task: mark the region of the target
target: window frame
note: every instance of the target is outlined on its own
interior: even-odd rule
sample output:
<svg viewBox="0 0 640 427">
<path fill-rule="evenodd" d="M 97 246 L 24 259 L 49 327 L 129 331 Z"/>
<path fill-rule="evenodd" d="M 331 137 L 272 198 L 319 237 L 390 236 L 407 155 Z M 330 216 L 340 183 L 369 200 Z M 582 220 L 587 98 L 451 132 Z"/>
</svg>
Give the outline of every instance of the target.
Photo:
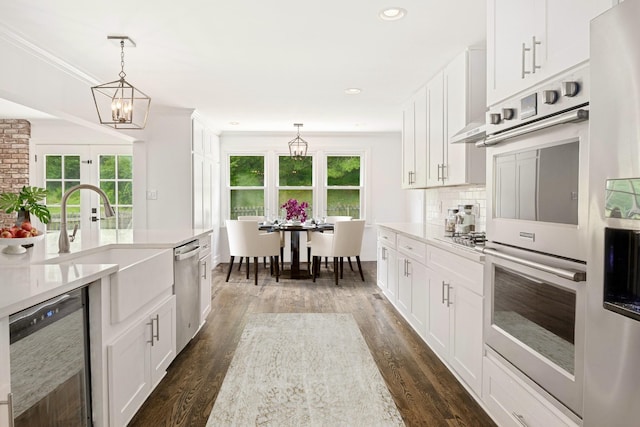
<svg viewBox="0 0 640 427">
<path fill-rule="evenodd" d="M 269 176 L 268 167 L 267 153 L 263 153 L 255 151 L 247 152 L 238 152 L 235 151 L 226 153 L 225 160 L 225 185 L 226 189 L 225 194 L 225 219 L 231 219 L 231 192 L 234 190 L 258 190 L 262 189 L 263 192 L 264 208 L 266 215 L 268 190 L 268 180 Z M 263 168 L 264 174 L 262 186 L 231 186 L 231 176 L 230 161 L 231 157 L 263 157 Z"/>
<path fill-rule="evenodd" d="M 344 152 L 338 153 L 328 152 L 324 154 L 323 162 L 324 166 L 323 170 L 325 173 L 325 178 L 323 183 L 324 205 L 324 210 L 325 216 L 328 216 L 328 194 L 329 190 L 359 190 L 359 214 L 357 219 L 363 219 L 364 201 L 364 193 L 365 189 L 364 182 L 364 155 L 360 154 L 342 153 Z M 360 161 L 359 180 L 359 186 L 348 186 L 328 185 L 328 167 L 327 165 L 329 157 L 359 157 Z"/>
<path fill-rule="evenodd" d="M 361 161 L 360 178 L 360 186 L 355 188 L 360 189 L 360 219 L 368 220 L 367 214 L 370 201 L 369 174 L 368 175 L 370 157 L 369 148 L 363 147 L 352 149 L 346 149 L 330 147 L 310 151 L 306 154 L 312 158 L 313 172 L 312 178 L 313 186 L 313 198 L 312 202 L 313 210 L 310 214 L 311 217 L 320 217 L 326 213 L 327 199 L 327 181 L 326 160 L 328 156 L 359 156 Z M 279 167 L 279 157 L 289 155 L 288 151 L 271 147 L 262 150 L 254 147 L 244 149 L 235 147 L 231 149 L 224 149 L 223 153 L 224 163 L 220 168 L 225 184 L 225 191 L 221 201 L 221 210 L 222 222 L 230 217 L 231 200 L 230 171 L 230 157 L 235 156 L 264 156 L 265 162 L 265 178 L 264 183 L 265 199 L 265 216 L 277 216 L 279 212 L 278 197 L 279 185 L 278 181 Z"/>
</svg>

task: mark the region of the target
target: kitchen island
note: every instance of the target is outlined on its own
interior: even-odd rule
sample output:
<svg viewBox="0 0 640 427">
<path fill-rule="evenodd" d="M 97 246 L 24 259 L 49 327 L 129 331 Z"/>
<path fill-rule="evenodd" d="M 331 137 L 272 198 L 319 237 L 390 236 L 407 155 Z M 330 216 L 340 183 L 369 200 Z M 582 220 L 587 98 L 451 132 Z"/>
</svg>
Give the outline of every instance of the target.
<svg viewBox="0 0 640 427">
<path fill-rule="evenodd" d="M 3 270 L 0 289 L 0 403 L 11 393 L 11 380 L 9 315 L 78 288 L 88 287 L 89 329 L 93 424 L 97 426 L 124 425 L 148 396 L 164 375 L 168 366 L 175 356 L 176 304 L 173 289 L 173 248 L 194 240 L 209 244 L 212 230 L 207 229 L 189 230 L 136 230 L 115 242 L 107 235 L 95 241 L 72 244 L 70 254 L 57 254 L 57 233 L 52 233 L 43 241 L 19 255 L 0 254 L 0 264 Z M 0 427 L 9 425 L 7 406 L 0 404 Z M 122 309 L 117 307 L 127 300 L 129 305 Z"/>
</svg>

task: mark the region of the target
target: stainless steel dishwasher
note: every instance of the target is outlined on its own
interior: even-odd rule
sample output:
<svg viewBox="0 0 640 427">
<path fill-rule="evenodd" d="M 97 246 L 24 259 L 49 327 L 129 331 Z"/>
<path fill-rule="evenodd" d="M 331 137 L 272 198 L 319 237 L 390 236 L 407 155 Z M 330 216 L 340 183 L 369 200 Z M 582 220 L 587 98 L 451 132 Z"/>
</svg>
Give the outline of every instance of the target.
<svg viewBox="0 0 640 427">
<path fill-rule="evenodd" d="M 198 329 L 199 325 L 199 257 L 200 249 L 198 240 L 194 240 L 184 245 L 174 248 L 174 292 L 176 296 L 176 354 L 180 353 L 192 338 Z"/>
</svg>

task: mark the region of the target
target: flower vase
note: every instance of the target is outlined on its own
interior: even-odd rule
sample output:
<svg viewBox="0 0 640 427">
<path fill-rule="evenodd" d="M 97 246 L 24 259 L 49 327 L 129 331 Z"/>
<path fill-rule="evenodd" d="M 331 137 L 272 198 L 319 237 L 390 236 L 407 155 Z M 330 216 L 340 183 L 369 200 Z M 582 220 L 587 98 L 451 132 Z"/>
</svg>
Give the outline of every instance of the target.
<svg viewBox="0 0 640 427">
<path fill-rule="evenodd" d="M 17 215 L 15 224 L 17 227 L 21 227 L 22 223 L 26 221 L 30 223 L 30 212 L 26 210 L 22 209 L 17 210 Z"/>
</svg>

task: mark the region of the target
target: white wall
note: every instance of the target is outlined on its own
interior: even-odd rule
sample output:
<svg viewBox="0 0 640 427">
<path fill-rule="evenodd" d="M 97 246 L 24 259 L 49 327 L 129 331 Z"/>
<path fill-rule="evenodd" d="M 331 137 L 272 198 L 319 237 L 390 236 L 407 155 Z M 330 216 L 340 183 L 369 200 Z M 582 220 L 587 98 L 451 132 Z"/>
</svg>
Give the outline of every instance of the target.
<svg viewBox="0 0 640 427">
<path fill-rule="evenodd" d="M 406 205 L 406 192 L 401 190 L 401 133 L 309 133 L 301 135 L 309 144 L 308 154 L 312 155 L 320 151 L 330 152 L 349 151 L 363 151 L 365 158 L 365 191 L 366 203 L 364 216 L 367 221 L 360 260 L 367 261 L 376 261 L 376 223 L 389 222 L 402 222 L 408 220 Z M 228 152 L 259 152 L 274 151 L 278 153 L 288 153 L 287 142 L 294 137 L 295 133 L 272 133 L 238 132 L 236 133 L 222 133 L 221 138 L 221 180 L 223 187 L 221 193 L 223 200 L 228 192 L 226 175 L 227 171 L 226 161 Z M 221 249 L 222 261 L 227 262 L 229 258 L 225 231 L 221 229 Z M 223 202 L 222 220 L 228 217 L 228 210 Z"/>
</svg>

